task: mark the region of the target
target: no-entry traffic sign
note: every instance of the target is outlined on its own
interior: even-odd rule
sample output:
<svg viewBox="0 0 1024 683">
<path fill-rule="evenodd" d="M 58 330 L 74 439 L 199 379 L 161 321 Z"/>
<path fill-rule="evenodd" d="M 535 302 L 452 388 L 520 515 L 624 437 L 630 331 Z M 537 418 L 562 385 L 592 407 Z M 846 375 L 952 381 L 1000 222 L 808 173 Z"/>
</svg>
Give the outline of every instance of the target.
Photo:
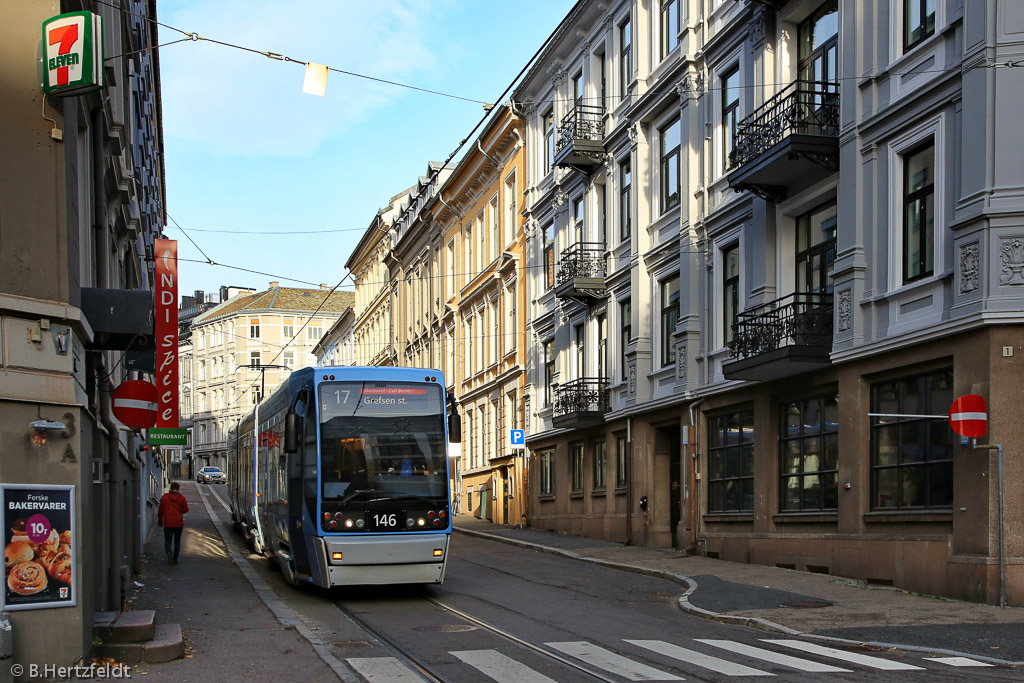
<svg viewBox="0 0 1024 683">
<path fill-rule="evenodd" d="M 153 383 L 141 380 L 127 380 L 117 387 L 112 394 L 112 407 L 114 415 L 117 419 L 127 426 L 138 429 L 153 427 L 156 421 L 157 416 L 158 396 L 156 387 Z"/>
<path fill-rule="evenodd" d="M 970 394 L 959 397 L 952 403 L 949 414 L 950 425 L 955 432 L 962 436 L 974 438 L 984 436 L 987 432 L 987 410 L 984 398 L 979 395 Z"/>
</svg>

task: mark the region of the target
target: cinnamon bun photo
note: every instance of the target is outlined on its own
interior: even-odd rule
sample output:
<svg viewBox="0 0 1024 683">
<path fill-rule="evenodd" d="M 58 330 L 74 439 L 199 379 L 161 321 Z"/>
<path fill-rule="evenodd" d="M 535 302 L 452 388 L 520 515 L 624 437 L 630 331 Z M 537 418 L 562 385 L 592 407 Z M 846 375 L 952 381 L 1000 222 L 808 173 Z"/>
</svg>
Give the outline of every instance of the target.
<svg viewBox="0 0 1024 683">
<path fill-rule="evenodd" d="M 48 581 L 46 569 L 40 564 L 34 561 L 25 561 L 17 563 L 13 566 L 7 579 L 8 587 L 16 593 L 23 595 L 32 595 L 38 593 L 47 587 Z"/>
</svg>

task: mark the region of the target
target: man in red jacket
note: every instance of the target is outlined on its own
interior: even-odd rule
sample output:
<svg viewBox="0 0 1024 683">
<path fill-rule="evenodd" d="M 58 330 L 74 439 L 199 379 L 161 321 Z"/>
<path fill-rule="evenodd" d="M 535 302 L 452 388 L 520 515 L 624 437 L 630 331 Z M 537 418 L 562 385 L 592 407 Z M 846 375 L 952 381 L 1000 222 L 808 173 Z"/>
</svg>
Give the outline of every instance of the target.
<svg viewBox="0 0 1024 683">
<path fill-rule="evenodd" d="M 179 491 L 180 485 L 175 482 L 170 484 L 170 491 L 162 496 L 158 511 L 158 525 L 164 528 L 165 551 L 167 559 L 170 564 L 177 564 L 180 551 L 181 539 L 184 523 L 183 515 L 189 511 L 189 507 L 185 498 Z M 173 554 L 172 551 L 172 539 L 173 541 Z"/>
</svg>

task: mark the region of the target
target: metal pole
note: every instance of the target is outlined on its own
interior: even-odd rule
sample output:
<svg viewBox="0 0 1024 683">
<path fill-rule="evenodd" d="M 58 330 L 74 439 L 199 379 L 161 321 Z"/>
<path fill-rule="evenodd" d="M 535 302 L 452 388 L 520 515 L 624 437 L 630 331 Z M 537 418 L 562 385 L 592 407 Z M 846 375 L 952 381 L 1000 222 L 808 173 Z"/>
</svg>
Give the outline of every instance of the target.
<svg viewBox="0 0 1024 683">
<path fill-rule="evenodd" d="M 1004 500 L 1003 477 L 1003 450 L 1001 444 L 977 445 L 976 439 L 972 439 L 972 449 L 977 450 L 997 450 L 998 514 L 998 545 L 1000 580 L 1000 607 L 1006 607 L 1005 589 L 1006 581 L 1005 577 L 1006 569 L 1006 562 L 1004 532 Z"/>
</svg>

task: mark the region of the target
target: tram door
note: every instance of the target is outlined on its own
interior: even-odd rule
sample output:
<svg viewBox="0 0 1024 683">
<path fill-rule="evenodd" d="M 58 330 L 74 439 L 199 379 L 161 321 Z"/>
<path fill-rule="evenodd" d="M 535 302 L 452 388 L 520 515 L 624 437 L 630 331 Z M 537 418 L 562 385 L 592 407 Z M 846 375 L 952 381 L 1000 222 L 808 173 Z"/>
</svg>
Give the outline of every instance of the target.
<svg viewBox="0 0 1024 683">
<path fill-rule="evenodd" d="M 316 424 L 316 413 L 312 410 L 307 411 L 306 403 L 300 401 L 295 409 L 304 419 L 300 422 L 304 434 L 299 440 L 299 448 L 297 452 L 287 454 L 288 465 L 287 496 L 287 515 L 289 546 L 293 559 L 293 567 L 296 574 L 312 575 L 305 540 L 305 533 L 316 534 L 316 528 L 305 529 L 306 524 L 314 524 L 315 509 L 310 515 L 303 516 L 305 499 L 304 478 L 305 463 L 310 462 L 315 463 L 318 459 L 315 434 Z"/>
</svg>

